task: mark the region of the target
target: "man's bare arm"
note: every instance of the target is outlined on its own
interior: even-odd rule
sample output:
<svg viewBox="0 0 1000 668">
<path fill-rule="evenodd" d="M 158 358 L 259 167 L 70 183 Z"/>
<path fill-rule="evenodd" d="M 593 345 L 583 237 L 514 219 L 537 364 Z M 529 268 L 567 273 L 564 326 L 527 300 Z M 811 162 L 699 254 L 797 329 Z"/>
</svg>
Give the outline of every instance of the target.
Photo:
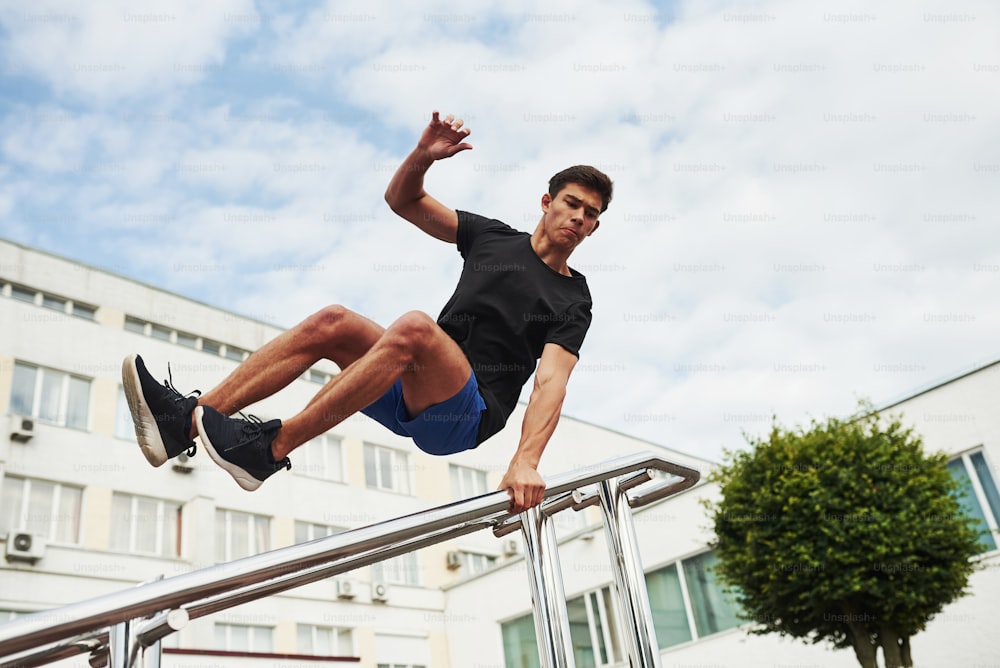
<svg viewBox="0 0 1000 668">
<path fill-rule="evenodd" d="M 549 343 L 544 348 L 535 376 L 534 385 L 524 417 L 519 445 L 505 475 L 498 488 L 511 490 L 511 512 L 521 512 L 541 502 L 545 489 L 545 482 L 536 470 L 543 452 L 558 424 L 569 378 L 577 360 L 576 356 L 557 344 Z"/>
<path fill-rule="evenodd" d="M 450 115 L 441 120 L 438 112 L 434 111 L 429 125 L 424 130 L 416 147 L 407 157 L 396 171 L 386 190 L 385 199 L 393 211 L 433 237 L 452 243 L 456 243 L 458 222 L 457 213 L 429 195 L 424 188 L 424 174 L 435 161 L 448 158 L 461 151 L 471 149 L 471 145 L 464 141 L 470 133 L 461 120 Z"/>
</svg>

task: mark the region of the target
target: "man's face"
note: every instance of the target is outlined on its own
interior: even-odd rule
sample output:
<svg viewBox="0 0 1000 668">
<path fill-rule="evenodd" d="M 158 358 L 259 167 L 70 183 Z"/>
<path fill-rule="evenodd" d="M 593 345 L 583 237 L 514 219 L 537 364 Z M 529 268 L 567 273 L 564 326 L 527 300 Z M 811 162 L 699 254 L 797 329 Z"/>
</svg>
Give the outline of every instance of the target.
<svg viewBox="0 0 1000 668">
<path fill-rule="evenodd" d="M 574 248 L 599 227 L 599 217 L 603 202 L 601 197 L 596 191 L 578 184 L 571 183 L 564 186 L 554 197 L 546 193 L 542 197 L 542 208 L 544 216 L 544 225 L 547 235 L 553 243 Z"/>
</svg>

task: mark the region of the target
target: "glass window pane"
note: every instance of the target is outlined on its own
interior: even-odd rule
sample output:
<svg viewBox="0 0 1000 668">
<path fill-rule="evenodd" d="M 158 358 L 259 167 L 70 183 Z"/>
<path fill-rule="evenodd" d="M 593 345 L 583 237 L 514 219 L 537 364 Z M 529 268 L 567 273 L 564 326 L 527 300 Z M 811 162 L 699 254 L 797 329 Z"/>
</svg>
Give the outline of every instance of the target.
<svg viewBox="0 0 1000 668">
<path fill-rule="evenodd" d="M 540 668 L 540 661 L 533 619 L 531 615 L 528 615 L 502 624 L 502 634 L 504 654 L 504 668 Z"/>
<path fill-rule="evenodd" d="M 180 556 L 179 543 L 180 506 L 169 502 L 164 502 L 164 510 L 163 525 L 161 545 L 161 554 L 172 557 Z"/>
<path fill-rule="evenodd" d="M 182 332 L 177 332 L 176 336 L 177 336 L 176 340 L 177 344 L 187 347 L 192 348 L 197 348 L 197 339 L 194 335 Z"/>
<path fill-rule="evenodd" d="M 60 400 L 64 375 L 47 369 L 41 369 L 41 394 L 37 408 L 37 417 L 41 420 L 58 423 L 59 417 Z"/>
<path fill-rule="evenodd" d="M 5 534 L 11 531 L 16 531 L 21 529 L 20 521 L 25 480 L 17 478 L 3 478 L 2 498 L 0 496 L 0 533 Z"/>
<path fill-rule="evenodd" d="M 17 300 L 33 304 L 35 300 L 36 291 L 22 286 L 12 285 L 11 288 L 11 297 Z"/>
<path fill-rule="evenodd" d="M 146 327 L 146 322 L 130 316 L 126 316 L 124 328 L 127 331 L 139 334 L 145 335 Z"/>
<path fill-rule="evenodd" d="M 333 635 L 332 629 L 327 627 L 315 627 L 315 647 L 314 654 L 325 656 L 330 656 L 334 655 L 333 643 L 332 639 Z"/>
<path fill-rule="evenodd" d="M 227 547 L 228 538 L 227 521 L 227 512 L 217 509 L 215 516 L 214 530 L 215 534 L 215 562 L 220 563 L 227 561 L 227 556 L 228 552 Z"/>
<path fill-rule="evenodd" d="M 66 426 L 78 429 L 84 429 L 88 427 L 89 408 L 90 380 L 70 376 L 68 384 Z"/>
<path fill-rule="evenodd" d="M 591 631 L 588 619 L 586 603 L 583 597 L 578 597 L 567 601 L 567 611 L 569 624 L 570 636 L 577 668 L 595 668 L 597 664 L 591 636 Z"/>
<path fill-rule="evenodd" d="M 156 501 L 152 499 L 137 497 L 135 503 L 134 529 L 135 537 L 134 547 L 137 552 L 146 553 L 156 553 L 158 529 L 157 515 L 158 505 Z"/>
<path fill-rule="evenodd" d="M 23 529 L 29 532 L 42 535 L 49 539 L 53 538 L 50 531 L 53 521 L 53 500 L 55 485 L 48 483 L 34 480 L 29 483 L 29 493 L 27 513 Z"/>
<path fill-rule="evenodd" d="M 313 654 L 312 637 L 312 627 L 304 624 L 297 624 L 297 652 L 304 654 Z"/>
<path fill-rule="evenodd" d="M 10 410 L 11 414 L 33 416 L 33 400 L 38 368 L 20 363 L 15 363 L 11 393 Z"/>
<path fill-rule="evenodd" d="M 976 452 L 970 456 L 971 461 L 976 473 L 993 516 L 994 524 L 1000 524 L 1000 494 L 997 489 L 992 473 L 986 462 L 985 458 L 982 452 Z"/>
<path fill-rule="evenodd" d="M 229 511 L 229 532 L 228 541 L 230 548 L 230 553 L 228 556 L 228 560 L 238 559 L 249 555 L 250 551 L 248 545 L 249 535 L 248 518 L 246 514 Z"/>
<path fill-rule="evenodd" d="M 700 637 L 738 626 L 740 621 L 737 615 L 738 609 L 731 596 L 724 592 L 712 569 L 717 560 L 713 553 L 706 553 L 683 562 L 685 578 L 695 617 L 696 631 Z"/>
<path fill-rule="evenodd" d="M 42 306 L 46 308 L 64 313 L 66 312 L 67 300 L 48 295 L 43 294 L 42 299 Z"/>
<path fill-rule="evenodd" d="M 229 625 L 229 635 L 228 642 L 229 646 L 227 649 L 235 651 L 251 651 L 249 627 L 242 625 Z"/>
<path fill-rule="evenodd" d="M 378 481 L 374 447 L 365 443 L 364 450 L 364 459 L 366 482 L 366 486 L 371 487 L 378 487 Z"/>
<path fill-rule="evenodd" d="M 96 320 L 96 308 L 91 306 L 77 303 L 72 303 L 72 315 L 88 320 Z"/>
<path fill-rule="evenodd" d="M 111 533 L 110 546 L 112 550 L 121 551 L 129 551 L 131 547 L 130 542 L 132 523 L 132 496 L 115 493 L 112 498 Z"/>
<path fill-rule="evenodd" d="M 115 436 L 118 438 L 131 440 L 135 438 L 134 426 L 131 417 L 124 391 L 122 386 L 119 386 L 116 407 Z"/>
<path fill-rule="evenodd" d="M 392 452 L 384 449 L 380 449 L 378 460 L 379 466 L 379 472 L 380 486 L 384 489 L 395 489 L 393 482 L 393 469 L 392 462 L 394 458 Z"/>
<path fill-rule="evenodd" d="M 270 530 L 269 518 L 257 516 L 254 519 L 254 530 L 255 532 L 253 546 L 254 551 L 253 554 L 258 554 L 270 550 Z"/>
<path fill-rule="evenodd" d="M 343 480 L 341 446 L 341 442 L 339 438 L 327 436 L 325 448 L 326 448 L 326 475 L 327 479 L 338 481 Z"/>
<path fill-rule="evenodd" d="M 663 649 L 692 639 L 676 564 L 674 564 L 647 574 L 646 581 L 658 646 Z"/>
<path fill-rule="evenodd" d="M 251 627 L 253 631 L 252 646 L 252 651 L 257 652 L 272 652 L 272 629 L 268 627 Z"/>
<path fill-rule="evenodd" d="M 982 507 L 976 495 L 962 458 L 957 458 L 948 463 L 948 468 L 954 478 L 958 481 L 960 488 L 959 503 L 966 513 L 977 521 L 981 532 L 980 541 L 985 550 L 996 550 L 996 543 L 991 533 Z"/>
<path fill-rule="evenodd" d="M 55 540 L 74 544 L 79 542 L 79 529 L 82 494 L 82 490 L 78 488 L 61 486 L 59 498 L 59 510 L 56 516 L 54 531 Z"/>
<path fill-rule="evenodd" d="M 221 351 L 221 344 L 217 342 L 203 338 L 202 343 L 202 349 L 203 351 L 218 355 Z"/>
</svg>

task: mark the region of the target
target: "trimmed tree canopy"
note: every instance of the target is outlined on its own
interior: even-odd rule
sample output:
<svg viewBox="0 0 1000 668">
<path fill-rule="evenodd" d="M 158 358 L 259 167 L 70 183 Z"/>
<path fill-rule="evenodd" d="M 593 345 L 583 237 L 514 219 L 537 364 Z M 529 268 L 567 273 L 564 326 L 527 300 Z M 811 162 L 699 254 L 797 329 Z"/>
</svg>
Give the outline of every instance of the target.
<svg viewBox="0 0 1000 668">
<path fill-rule="evenodd" d="M 734 589 L 755 633 L 777 633 L 818 642 L 829 641 L 837 648 L 853 647 L 862 667 L 876 667 L 877 648 L 881 646 L 887 666 L 910 666 L 909 639 L 946 605 L 962 595 L 975 565 L 969 560 L 981 550 L 974 521 L 961 510 L 956 483 L 946 468 L 947 456 L 924 454 L 921 439 L 894 417 L 887 425 L 863 404 L 860 416 L 847 421 L 812 422 L 809 429 L 787 430 L 775 425 L 766 441 L 749 439 L 752 450 L 727 454 L 727 462 L 711 478 L 720 484 L 722 500 L 712 507 L 720 578 Z"/>
</svg>

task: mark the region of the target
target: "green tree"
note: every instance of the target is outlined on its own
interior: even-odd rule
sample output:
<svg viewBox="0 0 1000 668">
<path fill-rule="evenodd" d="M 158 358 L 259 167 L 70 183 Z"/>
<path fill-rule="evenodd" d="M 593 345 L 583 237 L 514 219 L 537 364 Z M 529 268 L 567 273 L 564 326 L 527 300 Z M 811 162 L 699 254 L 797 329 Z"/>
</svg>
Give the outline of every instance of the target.
<svg viewBox="0 0 1000 668">
<path fill-rule="evenodd" d="M 913 666 L 909 640 L 949 603 L 964 595 L 968 580 L 976 565 L 970 559 L 982 550 L 976 523 L 961 509 L 957 484 L 948 471 L 946 454 L 925 455 L 921 439 L 894 417 L 888 423 L 862 402 L 857 415 L 847 420 L 812 421 L 809 429 L 783 429 L 775 422 L 767 439 L 746 438 L 752 449 L 727 454 L 725 463 L 709 478 L 720 484 L 721 499 L 710 506 L 716 537 L 717 573 L 734 590 L 754 633 L 778 633 L 817 643 L 828 640 L 837 648 L 852 647 L 863 668 L 877 668 L 879 647 L 887 668 Z"/>
</svg>

